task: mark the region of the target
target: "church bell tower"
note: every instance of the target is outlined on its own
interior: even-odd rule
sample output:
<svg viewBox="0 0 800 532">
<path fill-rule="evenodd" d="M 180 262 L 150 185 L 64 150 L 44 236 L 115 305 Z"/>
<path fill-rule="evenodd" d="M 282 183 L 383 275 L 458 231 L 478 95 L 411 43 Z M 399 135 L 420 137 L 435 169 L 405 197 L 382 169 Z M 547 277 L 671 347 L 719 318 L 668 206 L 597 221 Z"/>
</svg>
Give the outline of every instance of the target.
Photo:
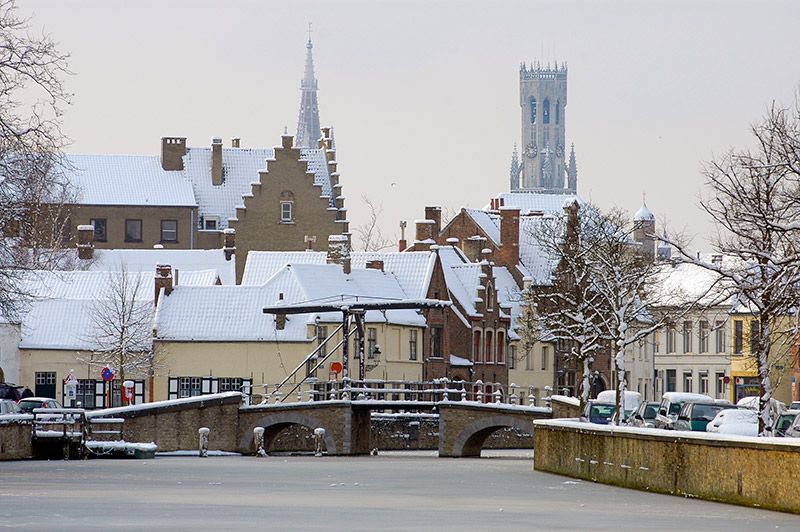
<svg viewBox="0 0 800 532">
<path fill-rule="evenodd" d="M 574 157 L 574 153 L 570 153 L 570 166 L 566 165 L 565 118 L 565 111 L 567 103 L 567 68 L 565 64 L 542 67 L 539 63 L 528 66 L 523 63 L 520 67 L 520 92 L 522 147 L 519 164 L 518 177 L 512 176 L 511 192 L 576 193 L 577 175 Z"/>
</svg>

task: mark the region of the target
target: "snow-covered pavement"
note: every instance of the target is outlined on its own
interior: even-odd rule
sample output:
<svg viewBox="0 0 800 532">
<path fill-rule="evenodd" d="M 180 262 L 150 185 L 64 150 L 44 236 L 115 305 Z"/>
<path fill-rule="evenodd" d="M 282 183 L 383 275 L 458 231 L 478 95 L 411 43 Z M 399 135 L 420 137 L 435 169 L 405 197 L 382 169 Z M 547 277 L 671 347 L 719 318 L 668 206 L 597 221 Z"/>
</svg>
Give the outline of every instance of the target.
<svg viewBox="0 0 800 532">
<path fill-rule="evenodd" d="M 9 526 L 30 529 L 160 529 L 227 530 L 253 528 L 276 530 L 384 530 L 425 529 L 448 530 L 617 529 L 639 530 L 650 529 L 733 530 L 798 529 L 800 517 L 766 511 L 622 489 L 532 471 L 531 451 L 484 451 L 484 459 L 438 459 L 434 452 L 388 452 L 366 457 L 216 457 L 162 456 L 152 460 L 27 461 L 0 463 L 0 528 Z"/>
</svg>

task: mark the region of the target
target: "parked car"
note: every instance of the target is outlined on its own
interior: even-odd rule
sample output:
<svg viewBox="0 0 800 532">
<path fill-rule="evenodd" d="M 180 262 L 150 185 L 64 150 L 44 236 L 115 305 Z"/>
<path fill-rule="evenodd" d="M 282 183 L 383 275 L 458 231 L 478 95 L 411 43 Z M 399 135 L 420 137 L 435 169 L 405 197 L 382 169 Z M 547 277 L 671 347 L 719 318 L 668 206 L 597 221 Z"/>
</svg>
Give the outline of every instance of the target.
<svg viewBox="0 0 800 532">
<path fill-rule="evenodd" d="M 615 411 L 616 405 L 613 403 L 600 402 L 596 400 L 589 400 L 586 404 L 583 412 L 579 419 L 580 421 L 601 424 L 608 424 Z"/>
<path fill-rule="evenodd" d="M 800 410 L 788 410 L 788 411 L 778 416 L 774 423 L 772 430 L 773 436 L 778 437 L 784 437 L 788 436 L 787 432 L 794 422 L 800 411 Z"/>
<path fill-rule="evenodd" d="M 760 407 L 759 402 L 759 397 L 755 396 L 749 396 L 741 399 L 737 402 L 737 406 L 753 410 L 759 410 Z M 776 417 L 787 410 L 785 403 L 775 399 L 776 398 L 771 398 L 769 401 L 773 416 Z"/>
<path fill-rule="evenodd" d="M 654 422 L 656 428 L 666 429 L 671 430 L 684 403 L 691 401 L 698 403 L 710 404 L 714 404 L 715 400 L 709 396 L 700 394 L 681 392 L 667 392 L 663 394 L 659 409 Z"/>
<path fill-rule="evenodd" d="M 629 418 L 628 425 L 635 427 L 648 428 L 654 428 L 654 422 L 659 406 L 660 402 L 642 402 L 640 405 Z"/>
<path fill-rule="evenodd" d="M 57 401 L 51 398 L 35 397 L 28 397 L 30 398 L 21 399 L 18 403 L 19 413 L 30 413 L 37 408 L 62 408 L 62 405 Z"/>
<path fill-rule="evenodd" d="M 7 399 L 17 401 L 21 398 L 21 391 L 23 387 L 14 385 L 15 384 L 2 382 L 0 385 L 0 399 Z"/>
<path fill-rule="evenodd" d="M 624 415 L 623 418 L 623 423 L 627 423 L 627 421 L 633 413 L 639 406 L 642 402 L 640 393 L 634 391 L 626 390 L 622 402 Z M 616 404 L 616 390 L 607 390 L 600 392 L 597 396 L 596 401 L 606 403 Z"/>
<path fill-rule="evenodd" d="M 800 401 L 792 401 L 788 408 L 790 410 L 795 410 L 800 411 Z"/>
<path fill-rule="evenodd" d="M 731 408 L 731 405 L 719 404 L 710 404 L 703 402 L 698 402 L 691 401 L 684 403 L 673 426 L 674 430 L 705 432 L 708 425 L 720 411 Z"/>
<path fill-rule="evenodd" d="M 0 399 L 0 415 L 14 414 L 18 413 L 18 407 L 16 401 L 9 399 Z"/>
<path fill-rule="evenodd" d="M 758 413 L 754 410 L 738 408 L 721 410 L 707 426 L 707 432 L 748 436 L 758 436 Z"/>
</svg>

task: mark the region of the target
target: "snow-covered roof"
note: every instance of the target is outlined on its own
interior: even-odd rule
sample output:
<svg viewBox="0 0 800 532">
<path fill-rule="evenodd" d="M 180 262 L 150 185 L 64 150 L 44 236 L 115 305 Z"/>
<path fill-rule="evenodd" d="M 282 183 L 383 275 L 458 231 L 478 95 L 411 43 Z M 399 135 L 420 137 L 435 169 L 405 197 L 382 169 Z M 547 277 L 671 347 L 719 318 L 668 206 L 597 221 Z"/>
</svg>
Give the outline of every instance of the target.
<svg viewBox="0 0 800 532">
<path fill-rule="evenodd" d="M 463 209 L 495 244 L 499 245 L 501 240 L 500 229 L 500 215 L 495 213 L 489 213 L 484 210 L 470 209 Z"/>
<path fill-rule="evenodd" d="M 502 193 L 497 196 L 504 207 L 516 207 L 520 208 L 520 213 L 523 215 L 533 212 L 540 212 L 546 214 L 558 214 L 563 212 L 563 208 L 566 202 L 571 201 L 577 201 L 582 203 L 578 196 L 571 194 L 554 194 L 530 192 L 516 192 L 512 193 Z M 491 210 L 491 203 L 482 208 L 486 211 Z"/>
<path fill-rule="evenodd" d="M 368 261 L 381 260 L 384 264 L 384 270 L 393 274 L 408 297 L 412 299 L 421 299 L 426 297 L 435 262 L 435 253 L 428 251 L 417 252 L 351 252 L 351 268 L 356 269 L 365 269 Z M 288 264 L 326 264 L 326 252 L 286 252 L 252 251 L 248 254 L 242 281 L 242 285 L 260 285 L 269 280 L 275 273 Z"/>
<path fill-rule="evenodd" d="M 520 263 L 524 266 L 528 276 L 534 285 L 546 285 L 550 283 L 553 272 L 559 263 L 558 258 L 549 253 L 541 247 L 534 236 L 541 224 L 552 223 L 554 218 L 546 216 L 526 216 L 520 218 L 520 229 L 519 244 Z"/>
<path fill-rule="evenodd" d="M 512 275 L 507 268 L 494 266 L 493 271 L 495 279 L 495 286 L 497 290 L 497 296 L 501 306 L 511 308 L 511 326 L 508 333 L 510 340 L 520 339 L 515 330 L 522 311 L 521 305 L 522 299 L 522 291 L 517 285 Z"/>
<path fill-rule="evenodd" d="M 31 295 L 34 305 L 38 300 L 53 299 L 92 300 L 108 297 L 111 284 L 120 278 L 115 272 L 103 271 L 33 271 L 26 273 L 22 280 L 22 291 Z M 138 286 L 137 298 L 148 299 L 152 300 L 154 295 L 154 272 L 127 272 L 129 287 Z"/>
<path fill-rule="evenodd" d="M 194 281 L 201 272 L 215 271 L 218 275 L 222 284 L 235 284 L 235 253 L 228 262 L 222 249 L 208 250 L 190 249 L 95 249 L 94 258 L 90 263 L 87 270 L 94 271 L 103 271 L 120 270 L 123 266 L 127 271 L 148 272 L 152 278 L 157 264 L 168 265 L 180 271 L 178 283 L 183 284 L 214 284 Z"/>
<path fill-rule="evenodd" d="M 20 349 L 29 349 L 93 350 L 97 346 L 90 336 L 94 301 L 89 299 L 46 299 L 33 303 L 22 321 Z"/>
<path fill-rule="evenodd" d="M 634 215 L 633 220 L 636 221 L 655 221 L 655 216 L 649 209 L 644 202 L 640 208 Z"/>
<path fill-rule="evenodd" d="M 340 265 L 294 264 L 283 267 L 265 283 L 255 286 L 178 287 L 168 296 L 160 299 L 155 324 L 158 339 L 177 341 L 256 341 L 295 342 L 310 341 L 307 327 L 314 324 L 316 315 L 323 323 L 338 323 L 341 319 L 340 313 L 287 315 L 284 329 L 276 329 L 274 316 L 262 313 L 263 307 L 275 305 L 280 301 L 287 305 L 303 303 L 346 302 L 373 300 L 402 300 L 408 298 L 392 273 L 369 269 L 353 270 L 351 274 L 344 274 Z M 367 311 L 365 318 L 368 323 L 385 323 L 421 327 L 426 325 L 423 317 L 415 310 L 390 310 L 385 312 Z"/>
<path fill-rule="evenodd" d="M 663 263 L 659 266 L 659 270 L 654 287 L 652 300 L 655 305 L 669 306 L 688 303 L 699 300 L 703 305 L 732 305 L 734 301 L 731 287 L 714 271 L 692 263 Z"/>
<path fill-rule="evenodd" d="M 263 148 L 222 148 L 222 161 L 223 181 L 221 185 L 214 185 L 212 181 L 211 169 L 212 147 L 189 147 L 184 158 L 184 174 L 193 188 L 197 200 L 199 216 L 219 218 L 218 229 L 227 228 L 229 218 L 235 217 L 237 206 L 243 205 L 243 196 L 252 193 L 252 184 L 259 182 L 259 170 L 267 169 L 268 160 L 274 159 L 274 150 Z"/>
<path fill-rule="evenodd" d="M 335 199 L 333 196 L 332 186 L 325 149 L 313 149 L 303 148 L 301 151 L 301 160 L 308 162 L 308 171 L 313 172 L 315 177 L 315 184 L 321 186 L 321 196 L 327 196 L 330 198 L 329 203 L 331 207 L 335 207 Z"/>
<path fill-rule="evenodd" d="M 162 170 L 160 158 L 156 156 L 116 155 L 68 155 L 65 159 L 64 171 L 70 182 L 77 190 L 77 203 L 88 205 L 131 205 L 193 207 L 197 205 L 191 184 L 186 181 L 181 173 Z"/>
<path fill-rule="evenodd" d="M 449 357 L 450 365 L 454 367 L 472 367 L 473 365 L 472 361 L 462 357 L 455 355 L 451 354 Z"/>
</svg>

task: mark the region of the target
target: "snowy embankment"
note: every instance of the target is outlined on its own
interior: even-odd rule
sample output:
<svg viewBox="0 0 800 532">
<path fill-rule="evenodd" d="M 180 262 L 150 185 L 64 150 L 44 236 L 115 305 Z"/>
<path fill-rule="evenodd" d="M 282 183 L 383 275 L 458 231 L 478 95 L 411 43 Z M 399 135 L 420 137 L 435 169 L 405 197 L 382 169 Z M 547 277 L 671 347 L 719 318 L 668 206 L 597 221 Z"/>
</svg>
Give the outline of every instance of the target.
<svg viewBox="0 0 800 532">
<path fill-rule="evenodd" d="M 161 409 L 178 406 L 186 406 L 198 403 L 205 403 L 215 400 L 236 397 L 240 398 L 244 397 L 242 393 L 238 392 L 225 392 L 223 393 L 212 394 L 193 397 L 144 403 L 134 405 L 97 410 L 85 413 L 87 418 L 102 417 L 113 415 Z"/>
</svg>

